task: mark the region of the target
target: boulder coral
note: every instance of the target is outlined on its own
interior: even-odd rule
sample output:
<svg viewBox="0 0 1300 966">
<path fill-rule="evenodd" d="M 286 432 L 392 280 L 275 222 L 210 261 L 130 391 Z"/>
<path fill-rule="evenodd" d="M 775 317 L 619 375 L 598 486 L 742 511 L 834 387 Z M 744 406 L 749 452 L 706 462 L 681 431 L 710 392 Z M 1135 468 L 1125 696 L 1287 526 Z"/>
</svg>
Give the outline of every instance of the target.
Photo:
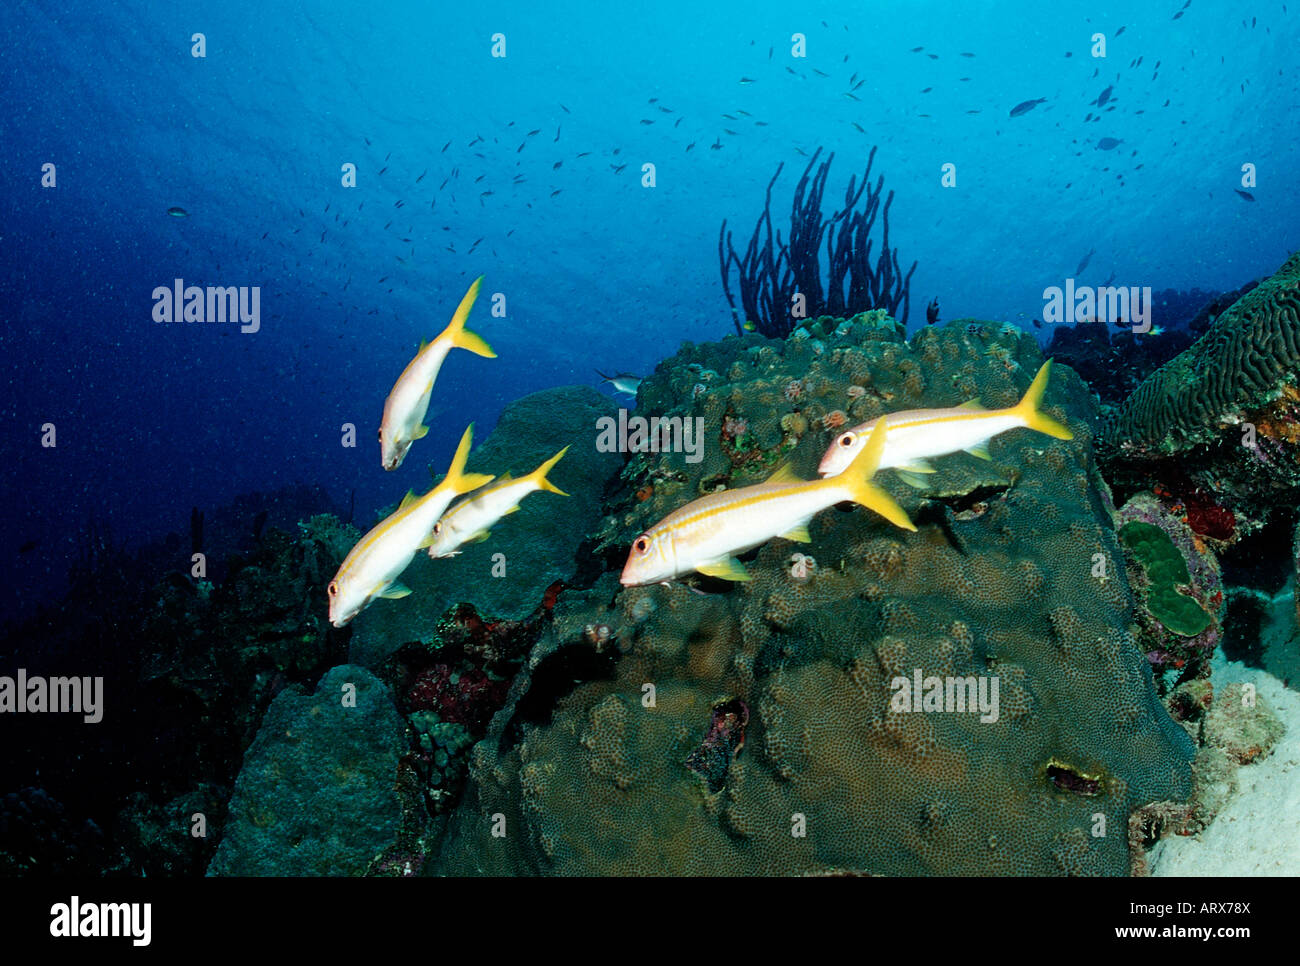
<svg viewBox="0 0 1300 966">
<path fill-rule="evenodd" d="M 470 783 L 451 819 L 434 868 L 447 874 L 1126 874 L 1130 868 L 1130 819 L 1148 804 L 1188 799 L 1194 743 L 1159 702 L 1140 642 L 1111 496 L 1093 461 L 1096 401 L 1065 366 L 1055 369 L 1043 407 L 1073 430 L 1072 442 L 1015 430 L 992 439 L 990 461 L 959 454 L 941 458 L 924 491 L 879 476 L 920 528 L 905 534 L 861 509 L 830 508 L 812 520 L 810 546 L 777 539 L 756 550 L 747 582 L 620 588 L 616 573 L 635 534 L 703 492 L 760 481 L 780 459 L 809 478 L 832 437 L 822 420 L 847 400 L 856 422 L 899 409 L 953 406 L 975 397 L 991 408 L 1015 404 L 1042 360 L 1034 339 L 1008 326 L 964 320 L 927 328 L 907 343 L 892 325 L 842 324 L 786 341 L 750 336 L 683 348 L 641 384 L 644 411 L 702 418 L 709 442 L 699 463 L 680 453 L 634 454 L 593 543 L 604 572 L 586 587 L 567 587 L 502 709 L 470 753 Z M 758 457 L 737 464 L 719 444 L 726 421 L 742 419 Z M 796 580 L 790 564 L 793 550 L 817 555 L 816 579 Z M 616 647 L 595 648 L 584 629 L 607 624 Z M 704 368 L 728 375 L 698 394 L 695 373 Z M 788 417 L 797 411 L 804 422 L 796 439 Z M 795 399 L 783 390 L 795 379 L 803 386 Z"/>
</svg>

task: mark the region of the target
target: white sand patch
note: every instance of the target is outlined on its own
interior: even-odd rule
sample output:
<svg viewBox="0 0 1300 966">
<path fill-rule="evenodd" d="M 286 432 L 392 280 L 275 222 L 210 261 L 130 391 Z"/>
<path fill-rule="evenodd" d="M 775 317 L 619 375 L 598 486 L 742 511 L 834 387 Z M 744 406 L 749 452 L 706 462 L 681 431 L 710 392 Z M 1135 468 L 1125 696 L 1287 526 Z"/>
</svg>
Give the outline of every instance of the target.
<svg viewBox="0 0 1300 966">
<path fill-rule="evenodd" d="M 1211 676 L 1217 694 L 1231 682 L 1253 683 L 1259 696 L 1285 724 L 1286 731 L 1269 756 L 1237 769 L 1238 792 L 1206 829 L 1196 836 L 1166 836 L 1150 851 L 1153 876 L 1300 876 L 1300 692 L 1286 688 L 1275 675 L 1215 656 Z M 1293 610 L 1290 591 L 1278 596 L 1278 611 Z M 1264 632 L 1266 639 L 1277 629 L 1277 621 Z"/>
</svg>

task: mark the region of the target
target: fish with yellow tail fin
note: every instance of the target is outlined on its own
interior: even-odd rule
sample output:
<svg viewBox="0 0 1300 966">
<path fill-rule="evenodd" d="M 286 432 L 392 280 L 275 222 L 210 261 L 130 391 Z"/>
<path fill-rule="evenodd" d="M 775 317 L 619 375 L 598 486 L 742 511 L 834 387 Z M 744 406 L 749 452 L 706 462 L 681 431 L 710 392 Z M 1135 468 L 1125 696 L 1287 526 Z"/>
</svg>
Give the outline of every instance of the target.
<svg viewBox="0 0 1300 966">
<path fill-rule="evenodd" d="M 489 483 L 494 477 L 482 474 L 466 474 L 464 470 L 472 442 L 472 424 L 464 432 L 446 477 L 426 494 L 419 497 L 409 491 L 397 510 L 367 533 L 353 548 L 328 586 L 329 620 L 334 627 L 343 627 L 376 598 L 405 598 L 411 591 L 396 581 L 419 550 L 428 545 L 432 528 L 454 498 Z"/>
<path fill-rule="evenodd" d="M 565 496 L 569 495 L 551 483 L 547 476 L 568 450 L 567 446 L 527 475 L 516 479 L 506 474 L 495 482 L 460 501 L 435 523 L 432 530 L 433 540 L 428 549 L 429 556 L 434 558 L 455 556 L 463 544 L 486 539 L 494 525 L 505 516 L 516 511 L 521 501 L 532 492 L 546 491 Z"/>
<path fill-rule="evenodd" d="M 461 348 L 487 358 L 495 358 L 496 354 L 481 337 L 465 328 L 466 321 L 480 290 L 482 280 L 481 276 L 471 284 L 448 325 L 433 341 L 424 343 L 398 379 L 386 400 L 379 433 L 382 463 L 385 470 L 392 471 L 399 467 L 413 442 L 427 435 L 428 426 L 424 425 L 433 386 L 443 362 L 452 348 Z"/>
<path fill-rule="evenodd" d="M 1040 407 L 1051 369 L 1051 359 L 1043 364 L 1021 401 L 1015 406 L 997 410 L 985 410 L 975 399 L 954 408 L 909 410 L 890 413 L 840 433 L 825 453 L 819 466 L 819 473 L 826 477 L 840 473 L 849 465 L 876 427 L 882 423 L 886 430 L 885 449 L 879 469 L 894 469 L 903 480 L 913 486 L 924 487 L 923 474 L 934 473 L 929 459 L 963 450 L 981 458 L 988 458 L 987 442 L 993 437 L 1016 428 L 1027 428 L 1059 439 L 1072 440 L 1073 433 L 1058 421 L 1042 413 Z"/>
<path fill-rule="evenodd" d="M 763 483 L 709 494 L 673 512 L 635 539 L 620 580 L 627 586 L 664 582 L 692 571 L 733 581 L 750 579 L 736 555 L 778 536 L 801 542 L 811 542 L 808 524 L 818 512 L 847 500 L 864 506 L 901 528 L 915 530 L 913 523 L 889 494 L 871 483 L 885 446 L 884 427 L 876 427 L 845 471 L 837 476 L 810 481 L 797 480 L 784 466 Z"/>
</svg>

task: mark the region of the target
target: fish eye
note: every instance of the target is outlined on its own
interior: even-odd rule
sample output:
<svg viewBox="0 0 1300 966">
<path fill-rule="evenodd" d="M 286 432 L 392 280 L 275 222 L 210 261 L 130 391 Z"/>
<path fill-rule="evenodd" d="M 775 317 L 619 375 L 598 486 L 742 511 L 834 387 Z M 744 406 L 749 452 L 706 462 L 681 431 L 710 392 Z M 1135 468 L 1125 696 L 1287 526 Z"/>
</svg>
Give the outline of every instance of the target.
<svg viewBox="0 0 1300 966">
<path fill-rule="evenodd" d="M 433 534 L 437 535 L 441 533 L 443 526 L 441 522 L 434 523 L 434 525 L 432 530 Z"/>
<path fill-rule="evenodd" d="M 644 534 L 637 538 L 633 545 L 634 551 L 639 554 L 643 554 L 648 550 L 649 542 L 648 537 Z"/>
<path fill-rule="evenodd" d="M 378 431 L 378 439 L 381 443 L 383 440 L 383 433 L 382 426 Z"/>
<path fill-rule="evenodd" d="M 856 437 L 854 433 L 850 432 L 846 432 L 838 439 L 841 446 L 846 448 L 850 447 L 854 444 Z"/>
<path fill-rule="evenodd" d="M 337 596 L 338 592 L 338 586 L 336 581 L 331 581 L 327 589 L 329 596 L 333 597 Z"/>
</svg>

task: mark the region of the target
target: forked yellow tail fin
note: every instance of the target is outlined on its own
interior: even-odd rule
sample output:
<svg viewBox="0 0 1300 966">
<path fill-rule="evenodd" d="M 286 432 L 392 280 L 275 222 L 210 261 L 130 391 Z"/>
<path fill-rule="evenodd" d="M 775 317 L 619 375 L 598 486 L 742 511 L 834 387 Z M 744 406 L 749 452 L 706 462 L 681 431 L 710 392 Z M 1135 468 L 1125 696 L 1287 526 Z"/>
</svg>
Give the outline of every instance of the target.
<svg viewBox="0 0 1300 966">
<path fill-rule="evenodd" d="M 569 494 L 563 491 L 550 482 L 547 475 L 565 454 L 570 447 L 567 446 L 536 468 L 529 476 L 537 484 L 540 489 L 562 495 L 568 496 Z"/>
<path fill-rule="evenodd" d="M 917 529 L 906 513 L 887 492 L 871 483 L 884 451 L 886 439 L 886 419 L 877 422 L 865 445 L 846 469 L 840 475 L 827 478 L 826 482 L 835 481 L 848 489 L 852 501 L 869 509 L 900 528 L 912 531 Z"/>
<path fill-rule="evenodd" d="M 465 324 L 478 295 L 483 278 L 482 275 L 473 282 L 457 308 L 449 325 L 438 337 L 447 338 L 453 346 L 464 349 L 487 358 L 495 358 L 496 354 L 482 337 L 466 329 Z"/>
<path fill-rule="evenodd" d="M 1047 385 L 1052 363 L 1049 358 L 1041 367 L 1021 401 L 1014 408 L 1014 413 L 1024 421 L 1026 427 L 1059 439 L 1070 440 L 1074 438 L 1073 433 L 1059 421 L 1040 412 L 1039 408 Z"/>
<path fill-rule="evenodd" d="M 462 494 L 477 489 L 495 478 L 491 475 L 464 472 L 467 460 L 472 444 L 473 423 L 471 423 L 463 434 L 446 476 L 439 485 L 450 487 L 455 493 Z"/>
</svg>

